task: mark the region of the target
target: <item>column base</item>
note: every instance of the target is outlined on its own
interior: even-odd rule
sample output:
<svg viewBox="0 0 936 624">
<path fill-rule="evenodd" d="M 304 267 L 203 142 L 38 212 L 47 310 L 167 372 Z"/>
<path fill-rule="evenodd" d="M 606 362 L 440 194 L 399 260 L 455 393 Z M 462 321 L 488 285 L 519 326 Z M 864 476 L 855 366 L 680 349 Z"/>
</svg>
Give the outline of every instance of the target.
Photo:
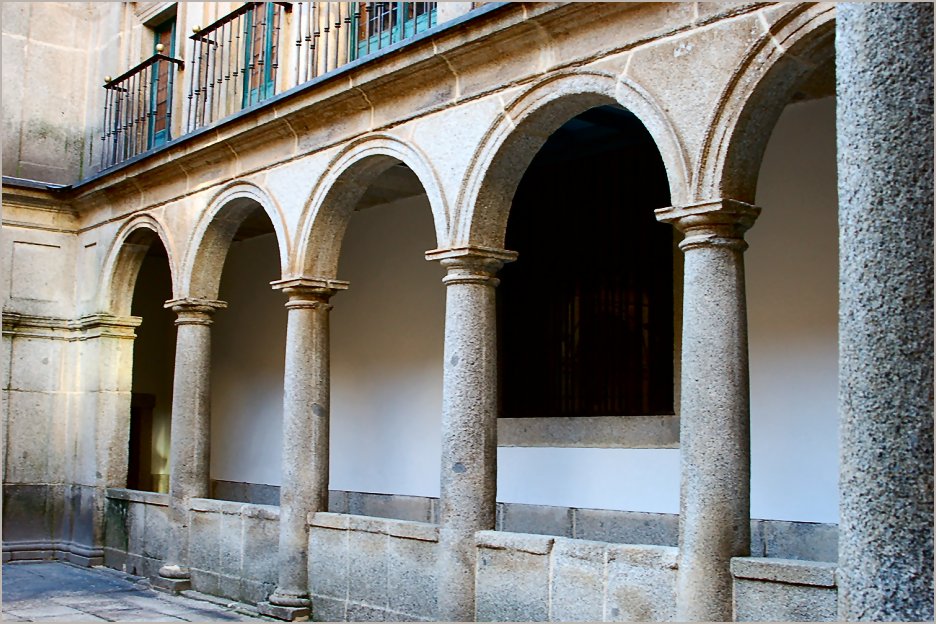
<svg viewBox="0 0 936 624">
<path fill-rule="evenodd" d="M 180 592 L 190 590 L 192 587 L 190 578 L 183 579 L 169 578 L 158 576 L 151 579 L 150 583 L 152 588 L 158 591 L 171 594 L 179 594 Z"/>
<path fill-rule="evenodd" d="M 257 611 L 262 615 L 290 622 L 300 622 L 309 621 L 311 616 L 311 612 L 310 608 L 305 606 L 301 607 L 275 605 L 269 602 L 261 602 L 257 604 Z"/>
</svg>

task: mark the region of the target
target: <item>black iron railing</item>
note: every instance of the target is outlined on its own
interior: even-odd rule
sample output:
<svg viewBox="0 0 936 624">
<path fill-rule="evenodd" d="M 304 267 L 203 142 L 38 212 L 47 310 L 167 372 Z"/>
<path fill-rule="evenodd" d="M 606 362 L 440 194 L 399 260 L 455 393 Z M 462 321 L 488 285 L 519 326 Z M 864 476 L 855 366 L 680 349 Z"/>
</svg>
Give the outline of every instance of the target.
<svg viewBox="0 0 936 624">
<path fill-rule="evenodd" d="M 183 62 L 158 53 L 116 79 L 107 81 L 101 169 L 107 168 L 169 140 L 173 112 L 182 117 L 177 123 L 177 130 L 183 134 L 211 124 L 243 109 L 268 99 L 277 93 L 304 83 L 433 27 L 437 23 L 436 2 L 249 2 L 208 26 L 195 28 L 189 54 L 185 96 L 178 109 L 174 109 L 172 99 L 175 64 L 182 70 Z"/>
<path fill-rule="evenodd" d="M 171 137 L 171 125 L 173 109 L 172 97 L 176 65 L 181 70 L 184 66 L 183 61 L 158 53 L 116 78 L 107 78 L 104 85 L 105 95 L 102 135 L 101 169 L 106 168 L 168 141 Z"/>
<path fill-rule="evenodd" d="M 339 67 L 352 60 L 363 57 L 429 29 L 437 23 L 437 2 L 296 2 L 293 31 L 295 36 L 296 60 L 294 70 L 295 84 L 301 84 Z"/>
<path fill-rule="evenodd" d="M 291 3 L 263 2 L 248 2 L 238 9 L 192 35 L 192 69 L 187 97 L 189 102 L 185 125 L 187 132 L 212 123 L 248 106 L 269 98 L 277 91 L 278 73 L 282 56 L 281 33 L 285 21 L 284 13 L 291 9 Z"/>
<path fill-rule="evenodd" d="M 357 58 L 365 56 L 431 28 L 437 22 L 435 2 L 293 2 L 250 2 L 192 35 L 192 71 L 189 78 L 188 107 L 185 127 L 187 132 L 212 123 L 248 106 L 264 101 L 278 92 L 306 82 L 331 71 Z M 286 61 L 293 66 L 286 76 L 279 73 Z M 294 42 L 295 52 L 290 56 L 286 42 L 288 38 Z M 287 22 L 286 13 L 292 11 L 292 19 Z"/>
</svg>

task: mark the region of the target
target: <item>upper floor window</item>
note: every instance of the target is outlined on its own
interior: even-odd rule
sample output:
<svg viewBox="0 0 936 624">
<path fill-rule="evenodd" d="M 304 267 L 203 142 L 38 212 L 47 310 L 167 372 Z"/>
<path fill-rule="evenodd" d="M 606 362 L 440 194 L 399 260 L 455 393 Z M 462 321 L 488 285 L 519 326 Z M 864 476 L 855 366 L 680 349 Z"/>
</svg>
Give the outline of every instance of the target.
<svg viewBox="0 0 936 624">
<path fill-rule="evenodd" d="M 282 52 L 281 32 L 285 21 L 284 13 L 292 5 L 274 2 L 250 2 L 206 27 L 198 29 L 192 37 L 192 61 L 196 70 L 191 72 L 188 97 L 189 103 L 185 127 L 189 130 L 212 123 L 244 108 L 272 97 L 275 93 Z"/>
<path fill-rule="evenodd" d="M 176 48 L 176 18 L 164 19 L 171 8 L 160 8 L 161 14 L 146 23 L 153 29 L 153 57 L 106 84 L 104 120 L 101 136 L 103 148 L 100 160 L 102 170 L 169 141 L 175 117 L 175 131 L 184 134 L 212 124 L 286 90 L 334 70 L 359 57 L 365 56 L 432 28 L 437 22 L 437 2 L 247 2 L 207 26 L 196 25 L 185 50 Z M 173 108 L 173 80 L 185 79 L 177 98 Z M 176 55 L 187 58 L 185 64 Z"/>
<path fill-rule="evenodd" d="M 353 35 L 352 58 L 361 57 L 433 27 L 437 20 L 437 2 L 371 2 L 358 4 L 353 16 L 352 29 Z"/>
<path fill-rule="evenodd" d="M 165 144 L 169 137 L 169 124 L 170 79 L 171 65 L 166 62 L 156 62 L 151 77 L 151 100 L 149 104 L 151 112 L 148 134 L 148 148 Z M 172 18 L 153 28 L 153 54 L 162 54 L 175 58 L 175 36 L 176 18 Z"/>
<path fill-rule="evenodd" d="M 266 99 L 274 94 L 275 67 L 278 54 L 277 38 L 280 28 L 280 13 L 273 4 L 268 2 L 252 8 L 245 13 L 245 37 L 249 42 L 245 51 L 247 71 L 245 75 L 244 100 L 243 105 L 246 106 Z"/>
<path fill-rule="evenodd" d="M 101 168 L 105 168 L 165 143 L 171 138 L 173 85 L 177 69 L 183 66 L 183 62 L 175 57 L 175 17 L 173 16 L 152 27 L 153 40 L 151 55 L 136 66 L 115 78 L 105 77 L 104 107 L 102 125 L 100 162 Z"/>
</svg>

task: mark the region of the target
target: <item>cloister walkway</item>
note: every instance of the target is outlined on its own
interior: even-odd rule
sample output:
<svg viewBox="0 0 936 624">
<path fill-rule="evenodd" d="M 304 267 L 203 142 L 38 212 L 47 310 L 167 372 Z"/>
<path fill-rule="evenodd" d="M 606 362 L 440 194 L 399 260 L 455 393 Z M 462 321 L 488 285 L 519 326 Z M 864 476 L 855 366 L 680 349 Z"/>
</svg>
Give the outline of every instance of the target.
<svg viewBox="0 0 936 624">
<path fill-rule="evenodd" d="M 192 621 L 271 621 L 250 611 L 247 605 L 236 603 L 221 603 L 216 599 L 192 592 L 173 596 L 152 590 L 145 579 L 103 567 L 85 568 L 61 562 L 5 562 L 2 567 L 2 620 L 7 621 L 32 621 L 36 622 L 73 621 L 169 622 Z"/>
</svg>

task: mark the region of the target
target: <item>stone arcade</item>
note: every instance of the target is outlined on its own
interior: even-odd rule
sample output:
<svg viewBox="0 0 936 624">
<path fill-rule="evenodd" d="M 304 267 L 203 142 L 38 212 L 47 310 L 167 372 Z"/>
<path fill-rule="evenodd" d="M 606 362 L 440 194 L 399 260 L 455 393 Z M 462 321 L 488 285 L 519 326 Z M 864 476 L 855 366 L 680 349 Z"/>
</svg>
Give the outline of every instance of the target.
<svg viewBox="0 0 936 624">
<path fill-rule="evenodd" d="M 3 3 L 3 561 L 52 558 L 125 569 L 170 592 L 188 588 L 257 604 L 261 612 L 286 620 L 933 620 L 933 7 L 927 4 L 613 3 Z"/>
</svg>

